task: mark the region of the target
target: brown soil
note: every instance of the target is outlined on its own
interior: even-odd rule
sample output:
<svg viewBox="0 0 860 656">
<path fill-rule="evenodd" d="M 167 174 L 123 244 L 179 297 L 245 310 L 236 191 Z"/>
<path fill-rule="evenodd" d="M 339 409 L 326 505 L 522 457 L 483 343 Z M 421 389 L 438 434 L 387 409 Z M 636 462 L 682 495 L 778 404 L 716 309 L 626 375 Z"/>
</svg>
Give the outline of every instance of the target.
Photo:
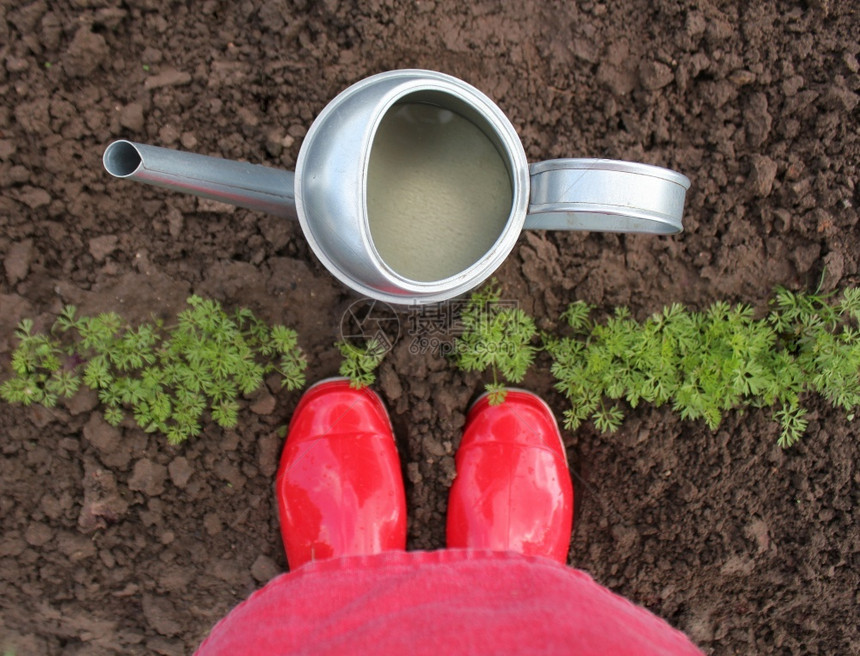
<svg viewBox="0 0 860 656">
<path fill-rule="evenodd" d="M 402 67 L 432 68 L 461 77 L 493 97 L 517 127 L 531 161 L 569 156 L 627 159 L 675 168 L 692 178 L 682 236 L 664 238 L 554 232 L 525 234 L 498 275 L 505 292 L 551 328 L 566 303 L 581 298 L 603 309 L 626 303 L 639 318 L 673 301 L 700 308 L 719 298 L 763 307 L 775 286 L 835 288 L 858 284 L 858 119 L 860 10 L 854 2 L 696 2 L 681 0 L 528 3 L 373 0 L 364 3 L 267 0 L 189 2 L 89 0 L 0 2 L 0 255 L 0 359 L 6 372 L 15 322 L 30 315 L 46 326 L 66 302 L 90 312 L 114 309 L 133 319 L 174 314 L 191 290 L 297 328 L 310 361 L 310 381 L 336 373 L 340 319 L 353 297 L 312 256 L 297 224 L 109 178 L 99 160 L 106 143 L 118 137 L 292 169 L 310 122 L 336 93 L 369 74 Z M 1 406 L 0 478 L 0 646 L 19 654 L 187 654 L 227 610 L 286 567 L 270 493 L 281 442 L 278 433 L 300 396 L 279 392 L 247 400 L 236 432 L 207 425 L 205 434 L 176 449 L 128 425 L 116 431 L 104 423 L 92 397 L 84 394 L 54 411 Z M 650 406 L 637 409 L 613 437 L 588 427 L 565 437 L 576 476 L 578 511 L 569 562 L 689 633 L 708 653 L 860 654 L 860 544 L 856 424 L 812 398 L 812 418 L 806 439 L 786 452 L 776 446 L 776 429 L 763 411 L 730 416 L 716 433 Z M 465 409 L 482 384 L 479 376 L 458 374 L 435 352 L 415 353 L 405 332 L 382 367 L 378 388 L 392 411 L 407 479 L 410 549 L 443 548 L 446 498 Z M 543 365 L 526 382 L 561 414 L 565 407 Z"/>
</svg>

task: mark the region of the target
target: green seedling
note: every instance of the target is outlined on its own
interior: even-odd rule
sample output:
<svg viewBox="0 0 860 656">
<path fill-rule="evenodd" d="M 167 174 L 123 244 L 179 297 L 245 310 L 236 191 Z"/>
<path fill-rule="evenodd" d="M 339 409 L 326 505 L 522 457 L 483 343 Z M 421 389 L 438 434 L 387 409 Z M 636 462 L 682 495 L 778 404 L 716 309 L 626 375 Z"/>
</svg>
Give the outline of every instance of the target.
<svg viewBox="0 0 860 656">
<path fill-rule="evenodd" d="M 206 410 L 218 425 L 227 428 L 237 425 L 240 395 L 254 393 L 263 383 L 263 377 L 273 372 L 280 374 L 282 387 L 292 390 L 303 386 L 306 362 L 298 345 L 296 332 L 280 325 L 270 327 L 244 308 L 230 315 L 215 301 L 192 296 L 188 300 L 188 308 L 180 313 L 174 326 L 167 328 L 158 320 L 132 328 L 117 313 L 104 313 L 94 317 L 78 317 L 75 306 L 66 306 L 49 334 L 33 333 L 33 321 L 24 319 L 15 333 L 20 341 L 12 357 L 13 377 L 0 385 L 0 396 L 9 402 L 29 405 L 35 402 L 52 408 L 61 397 L 70 397 L 83 385 L 97 391 L 103 405 L 105 420 L 114 425 L 121 423 L 128 412 L 145 432 L 162 432 L 173 445 L 201 432 L 203 415 Z"/>
<path fill-rule="evenodd" d="M 383 359 L 387 351 L 376 339 L 371 338 L 365 344 L 357 344 L 353 342 L 340 341 L 335 344 L 343 357 L 339 370 L 340 375 L 346 377 L 350 380 L 350 386 L 356 389 L 360 389 L 374 383 L 376 379 L 375 371 Z"/>
<path fill-rule="evenodd" d="M 463 332 L 455 341 L 452 358 L 457 367 L 465 371 L 491 371 L 493 381 L 485 385 L 490 405 L 498 405 L 505 400 L 507 389 L 502 379 L 512 383 L 521 382 L 533 361 L 537 348 L 531 344 L 537 333 L 534 321 L 520 308 L 501 303 L 501 297 L 497 284 L 493 282 L 485 288 L 472 294 L 460 316 Z"/>
</svg>

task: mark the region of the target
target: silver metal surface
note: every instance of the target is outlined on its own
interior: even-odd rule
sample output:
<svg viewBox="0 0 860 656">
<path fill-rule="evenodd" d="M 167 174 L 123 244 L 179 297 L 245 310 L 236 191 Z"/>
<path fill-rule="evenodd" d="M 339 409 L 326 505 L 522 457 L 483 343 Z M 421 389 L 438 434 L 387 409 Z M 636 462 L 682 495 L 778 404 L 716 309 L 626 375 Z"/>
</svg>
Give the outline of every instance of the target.
<svg viewBox="0 0 860 656">
<path fill-rule="evenodd" d="M 525 153 L 514 128 L 498 107 L 481 92 L 459 79 L 436 72 L 420 70 L 399 70 L 375 75 L 352 85 L 328 104 L 312 125 L 301 147 L 296 166 L 296 189 L 299 220 L 311 247 L 330 272 L 352 289 L 376 299 L 395 304 L 430 303 L 454 298 L 476 287 L 498 268 L 513 248 L 522 228 L 528 199 L 528 171 Z M 513 198 L 508 221 L 493 246 L 475 263 L 451 277 L 433 282 L 416 281 L 404 277 L 385 264 L 372 242 L 367 214 L 366 190 L 368 168 L 373 139 L 383 117 L 395 104 L 407 102 L 427 102 L 450 109 L 470 119 L 494 141 L 512 176 Z M 427 244 L 427 248 L 445 248 L 445 243 Z"/>
<path fill-rule="evenodd" d="M 283 217 L 297 218 L 294 188 L 294 173 L 257 165 L 173 150 L 159 147 L 119 140 L 110 144 L 103 155 L 103 163 L 106 170 L 116 177 L 125 178 Z"/>
<path fill-rule="evenodd" d="M 644 164 L 598 159 L 558 159 L 531 164 L 531 193 L 525 229 L 560 229 L 634 233 L 674 234 L 682 231 L 682 217 L 686 191 L 691 186 L 688 178 L 672 170 Z"/>
</svg>

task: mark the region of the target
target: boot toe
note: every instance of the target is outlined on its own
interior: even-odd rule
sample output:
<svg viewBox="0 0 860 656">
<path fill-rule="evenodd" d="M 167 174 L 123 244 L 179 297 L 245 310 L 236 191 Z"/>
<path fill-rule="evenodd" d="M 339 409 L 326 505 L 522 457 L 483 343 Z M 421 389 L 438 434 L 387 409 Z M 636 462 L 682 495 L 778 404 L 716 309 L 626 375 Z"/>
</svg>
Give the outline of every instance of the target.
<svg viewBox="0 0 860 656">
<path fill-rule="evenodd" d="M 288 430 L 289 440 L 293 443 L 298 443 L 339 434 L 369 433 L 392 434 L 390 419 L 382 401 L 373 391 L 367 388 L 359 389 L 352 388 L 347 379 L 333 379 L 316 384 L 306 391 L 293 414 Z"/>
</svg>

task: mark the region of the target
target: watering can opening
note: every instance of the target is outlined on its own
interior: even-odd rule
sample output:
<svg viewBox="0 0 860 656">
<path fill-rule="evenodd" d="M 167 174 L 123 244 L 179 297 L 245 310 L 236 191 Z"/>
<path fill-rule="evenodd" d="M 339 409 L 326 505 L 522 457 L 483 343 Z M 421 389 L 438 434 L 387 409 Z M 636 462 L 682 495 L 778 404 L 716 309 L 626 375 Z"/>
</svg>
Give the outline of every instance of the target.
<svg viewBox="0 0 860 656">
<path fill-rule="evenodd" d="M 370 149 L 366 187 L 367 220 L 373 248 L 393 272 L 413 282 L 433 283 L 458 275 L 482 259 L 501 238 L 511 217 L 513 197 L 513 165 L 501 144 L 499 135 L 479 111 L 449 93 L 423 91 L 406 94 L 385 111 L 374 133 Z"/>
</svg>

